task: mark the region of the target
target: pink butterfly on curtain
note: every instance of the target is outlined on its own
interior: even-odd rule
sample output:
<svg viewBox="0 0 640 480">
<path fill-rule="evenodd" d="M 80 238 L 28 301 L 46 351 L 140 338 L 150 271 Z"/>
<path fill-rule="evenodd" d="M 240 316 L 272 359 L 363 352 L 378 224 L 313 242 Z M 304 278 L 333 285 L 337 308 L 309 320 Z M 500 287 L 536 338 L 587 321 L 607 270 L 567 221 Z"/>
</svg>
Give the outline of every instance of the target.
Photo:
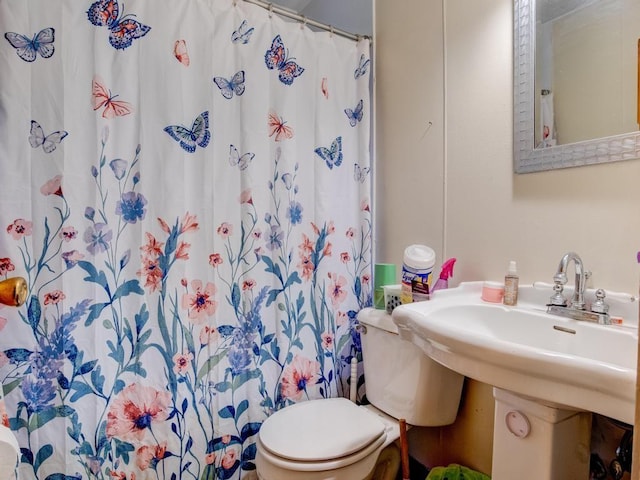
<svg viewBox="0 0 640 480">
<path fill-rule="evenodd" d="M 291 85 L 296 77 L 298 77 L 306 70 L 295 62 L 295 58 L 290 58 L 281 38 L 278 34 L 273 40 L 270 49 L 265 52 L 265 63 L 268 69 L 272 70 L 276 68 L 279 72 L 279 80 L 286 85 Z"/>
<path fill-rule="evenodd" d="M 109 43 L 116 49 L 124 49 L 130 46 L 135 39 L 145 36 L 152 28 L 133 19 L 134 15 L 120 15 L 120 9 L 117 0 L 98 0 L 91 5 L 87 12 L 88 19 L 93 25 L 101 27 L 106 27 L 110 30 L 109 37 Z"/>
<path fill-rule="evenodd" d="M 134 110 L 133 106 L 128 102 L 119 100 L 113 100 L 119 95 L 112 95 L 110 90 L 107 89 L 103 83 L 102 79 L 97 75 L 93 77 L 92 86 L 92 98 L 94 111 L 102 107 L 104 107 L 102 114 L 102 118 L 110 119 L 119 116 L 127 115 L 133 112 Z"/>
<path fill-rule="evenodd" d="M 181 40 L 176 41 L 174 45 L 174 56 L 179 62 L 185 66 L 190 66 L 190 58 L 188 53 L 186 44 L 185 40 Z"/>
<path fill-rule="evenodd" d="M 294 135 L 292 127 L 286 126 L 286 122 L 274 112 L 272 110 L 268 115 L 268 119 L 269 137 L 275 136 L 275 141 L 280 141 L 284 139 L 291 139 Z"/>
</svg>

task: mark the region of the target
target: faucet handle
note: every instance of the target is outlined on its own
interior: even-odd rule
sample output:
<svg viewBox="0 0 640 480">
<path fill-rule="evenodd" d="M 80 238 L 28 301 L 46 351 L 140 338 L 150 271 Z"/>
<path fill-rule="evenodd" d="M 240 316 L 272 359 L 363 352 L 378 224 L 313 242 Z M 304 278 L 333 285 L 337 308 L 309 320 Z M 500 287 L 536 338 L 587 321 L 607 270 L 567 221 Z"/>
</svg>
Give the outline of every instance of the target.
<svg viewBox="0 0 640 480">
<path fill-rule="evenodd" d="M 567 300 L 562 293 L 563 291 L 563 282 L 555 277 L 559 276 L 557 274 L 554 278 L 554 287 L 553 285 L 554 294 L 550 297 L 549 304 L 559 306 L 567 306 Z M 565 283 L 566 281 L 566 275 L 565 277 Z"/>
<path fill-rule="evenodd" d="M 567 283 L 568 279 L 565 273 L 563 272 L 558 272 L 553 276 L 554 284 L 558 285 L 563 285 Z M 555 291 L 555 286 L 554 289 Z"/>
<path fill-rule="evenodd" d="M 603 313 L 603 314 L 607 313 L 609 309 L 609 305 L 604 301 L 606 294 L 603 289 L 597 289 L 595 293 L 596 299 L 591 306 L 591 311 L 595 313 Z"/>
</svg>

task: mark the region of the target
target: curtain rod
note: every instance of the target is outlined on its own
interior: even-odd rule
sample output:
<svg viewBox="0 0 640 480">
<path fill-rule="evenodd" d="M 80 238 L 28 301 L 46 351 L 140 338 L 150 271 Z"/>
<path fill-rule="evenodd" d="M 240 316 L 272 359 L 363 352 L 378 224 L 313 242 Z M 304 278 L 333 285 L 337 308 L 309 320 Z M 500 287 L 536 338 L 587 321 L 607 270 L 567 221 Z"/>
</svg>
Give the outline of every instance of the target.
<svg viewBox="0 0 640 480">
<path fill-rule="evenodd" d="M 244 1 L 261 7 L 279 15 L 307 24 L 332 33 L 358 42 L 361 39 L 370 39 L 369 36 L 350 33 L 340 29 L 334 28 L 333 26 L 310 19 L 291 10 L 260 0 L 242 0 Z"/>
</svg>

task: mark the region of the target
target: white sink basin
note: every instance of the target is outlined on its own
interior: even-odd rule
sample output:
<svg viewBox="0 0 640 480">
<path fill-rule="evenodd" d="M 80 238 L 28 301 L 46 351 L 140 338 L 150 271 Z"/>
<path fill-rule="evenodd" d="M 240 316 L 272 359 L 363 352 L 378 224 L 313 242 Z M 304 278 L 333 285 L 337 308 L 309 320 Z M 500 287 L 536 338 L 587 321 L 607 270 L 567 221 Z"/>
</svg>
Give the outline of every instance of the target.
<svg viewBox="0 0 640 480">
<path fill-rule="evenodd" d="M 477 380 L 536 400 L 547 405 L 595 412 L 630 424 L 634 424 L 636 371 L 638 306 L 630 295 L 625 298 L 607 298 L 612 315 L 624 317 L 623 325 L 601 325 L 547 314 L 545 305 L 552 292 L 550 288 L 540 288 L 529 285 L 520 287 L 518 305 L 514 307 L 484 302 L 480 298 L 482 282 L 470 282 L 453 289 L 437 291 L 429 301 L 403 305 L 394 310 L 392 318 L 399 328 L 401 337 L 419 346 L 428 356 L 454 371 Z M 587 292 L 588 301 L 593 298 L 593 292 Z"/>
</svg>

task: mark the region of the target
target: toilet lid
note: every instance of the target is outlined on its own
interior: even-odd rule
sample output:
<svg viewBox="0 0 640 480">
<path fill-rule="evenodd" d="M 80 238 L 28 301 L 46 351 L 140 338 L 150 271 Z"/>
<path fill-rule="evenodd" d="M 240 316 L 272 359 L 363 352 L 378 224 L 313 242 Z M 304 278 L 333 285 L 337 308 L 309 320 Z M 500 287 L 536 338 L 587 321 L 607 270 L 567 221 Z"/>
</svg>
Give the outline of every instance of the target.
<svg viewBox="0 0 640 480">
<path fill-rule="evenodd" d="M 260 441 L 265 448 L 275 455 L 292 460 L 307 461 L 323 461 L 352 454 L 364 448 L 384 434 L 385 427 L 381 420 L 374 414 L 344 398 L 333 398 L 302 402 L 285 408 L 275 413 L 265 420 L 259 432 Z"/>
</svg>

